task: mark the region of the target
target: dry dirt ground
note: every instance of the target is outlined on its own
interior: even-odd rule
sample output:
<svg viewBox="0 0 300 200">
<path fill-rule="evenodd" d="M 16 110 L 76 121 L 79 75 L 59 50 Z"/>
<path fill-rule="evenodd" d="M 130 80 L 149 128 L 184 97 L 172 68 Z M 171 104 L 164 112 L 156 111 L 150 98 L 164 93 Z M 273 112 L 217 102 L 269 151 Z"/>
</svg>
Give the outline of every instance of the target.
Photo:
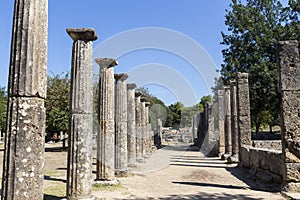
<svg viewBox="0 0 300 200">
<path fill-rule="evenodd" d="M 279 185 L 266 185 L 246 178 L 248 174 L 249 170 L 242 168 L 238 168 L 234 165 L 228 165 L 218 158 L 206 158 L 199 152 L 186 151 L 188 144 L 185 145 L 167 146 L 154 152 L 146 161 L 145 163 L 139 164 L 137 168 L 132 169 L 132 174 L 127 177 L 119 178 L 120 184 L 112 187 L 93 187 L 93 194 L 96 199 L 186 199 L 273 199 L 284 199 L 279 192 Z M 67 155 L 66 150 L 59 148 L 62 144 L 46 144 L 45 178 L 44 187 L 46 200 L 55 200 L 65 198 L 66 169 Z M 3 152 L 2 150 L 0 160 L 2 163 Z M 2 172 L 2 165 L 0 162 L 1 170 Z"/>
</svg>

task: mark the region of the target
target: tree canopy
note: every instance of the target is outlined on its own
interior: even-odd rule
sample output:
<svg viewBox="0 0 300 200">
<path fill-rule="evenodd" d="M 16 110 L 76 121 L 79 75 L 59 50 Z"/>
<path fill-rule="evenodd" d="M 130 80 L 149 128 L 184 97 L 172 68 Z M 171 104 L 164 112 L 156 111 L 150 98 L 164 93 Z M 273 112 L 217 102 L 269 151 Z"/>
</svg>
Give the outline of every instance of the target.
<svg viewBox="0 0 300 200">
<path fill-rule="evenodd" d="M 222 44 L 226 47 L 222 51 L 224 62 L 222 66 L 221 73 L 225 84 L 239 72 L 245 72 L 249 73 L 249 80 L 251 108 L 252 124 L 258 129 L 262 123 L 270 125 L 278 123 L 280 104 L 279 94 L 277 90 L 277 73 L 275 51 L 276 43 L 281 40 L 300 39 L 299 10 L 299 4 L 298 0 L 289 0 L 289 6 L 284 7 L 279 0 L 233 0 L 230 5 L 231 9 L 226 11 L 225 23 L 228 28 L 228 33 L 221 32 L 223 39 Z"/>
<path fill-rule="evenodd" d="M 6 121 L 7 105 L 7 101 L 8 99 L 7 94 L 5 88 L 6 87 L 0 87 L 0 129 L 2 132 L 6 131 Z"/>
<path fill-rule="evenodd" d="M 68 73 L 64 73 L 60 75 L 58 75 L 48 76 L 47 81 L 47 97 L 45 101 L 46 113 L 46 128 L 47 132 L 61 132 L 59 131 L 68 132 L 69 114 L 70 91 L 70 78 Z"/>
</svg>

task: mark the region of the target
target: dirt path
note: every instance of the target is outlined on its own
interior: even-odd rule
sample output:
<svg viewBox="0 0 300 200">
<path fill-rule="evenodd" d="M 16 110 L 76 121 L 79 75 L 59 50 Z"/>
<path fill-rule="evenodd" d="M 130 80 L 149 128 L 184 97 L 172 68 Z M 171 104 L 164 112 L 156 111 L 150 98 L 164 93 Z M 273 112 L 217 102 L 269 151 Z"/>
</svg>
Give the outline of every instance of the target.
<svg viewBox="0 0 300 200">
<path fill-rule="evenodd" d="M 279 192 L 265 192 L 268 191 L 279 191 L 279 185 L 267 185 L 255 182 L 245 179 L 247 175 L 248 171 L 244 169 L 237 168 L 236 165 L 228 165 L 217 158 L 206 158 L 199 152 L 185 151 L 187 146 L 170 147 L 172 146 L 157 150 L 146 162 L 133 171 L 135 175 L 125 178 L 119 178 L 122 187 L 115 190 L 94 192 L 95 197 L 106 199 L 273 199 L 284 199 Z M 242 182 L 240 177 L 244 177 Z"/>
<path fill-rule="evenodd" d="M 206 158 L 199 152 L 186 151 L 188 145 L 183 146 L 168 146 L 156 151 L 147 159 L 145 163 L 141 164 L 136 168 L 132 170 L 133 175 L 125 178 L 119 178 L 121 184 L 114 187 L 93 187 L 93 194 L 96 199 L 158 199 L 162 200 L 167 199 L 249 199 L 285 199 L 279 194 L 279 185 L 267 185 L 256 182 L 246 178 L 249 170 L 238 168 L 234 165 L 228 165 L 217 158 Z M 47 145 L 45 156 L 46 160 L 45 165 L 45 172 L 44 191 L 46 200 L 59 200 L 65 197 L 66 172 L 67 156 L 66 150 L 59 148 L 62 144 L 55 144 L 53 145 Z M 2 162 L 3 151 L 0 151 L 0 159 Z M 2 173 L 2 165 L 0 162 L 0 168 Z"/>
</svg>

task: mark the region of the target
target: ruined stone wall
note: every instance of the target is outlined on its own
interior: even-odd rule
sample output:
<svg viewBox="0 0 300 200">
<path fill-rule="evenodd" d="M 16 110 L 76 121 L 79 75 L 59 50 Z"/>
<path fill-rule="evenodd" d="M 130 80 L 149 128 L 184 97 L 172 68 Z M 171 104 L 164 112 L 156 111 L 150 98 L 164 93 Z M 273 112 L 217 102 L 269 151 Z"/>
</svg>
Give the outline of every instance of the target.
<svg viewBox="0 0 300 200">
<path fill-rule="evenodd" d="M 282 148 L 282 145 L 281 140 L 252 140 L 252 146 L 258 148 L 262 148 L 274 150 L 280 150 L 281 152 Z"/>
<path fill-rule="evenodd" d="M 240 148 L 241 159 L 239 164 L 243 166 L 254 170 L 251 171 L 255 171 L 256 176 L 262 175 L 262 173 L 264 174 L 264 178 L 269 179 L 264 181 L 267 182 L 281 182 L 282 180 L 283 155 L 281 150 L 273 150 L 269 149 L 257 148 L 250 146 L 245 145 Z"/>
</svg>

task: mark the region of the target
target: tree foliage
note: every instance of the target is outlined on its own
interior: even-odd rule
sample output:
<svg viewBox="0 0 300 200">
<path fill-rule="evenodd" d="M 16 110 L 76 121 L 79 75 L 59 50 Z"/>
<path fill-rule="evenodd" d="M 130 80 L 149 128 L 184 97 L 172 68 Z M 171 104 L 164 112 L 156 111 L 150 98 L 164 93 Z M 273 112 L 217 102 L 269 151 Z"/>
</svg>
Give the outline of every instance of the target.
<svg viewBox="0 0 300 200">
<path fill-rule="evenodd" d="M 223 42 L 221 43 L 227 47 L 222 51 L 224 62 L 222 66 L 221 73 L 225 83 L 229 80 L 234 77 L 237 72 L 245 72 L 249 73 L 249 81 L 251 108 L 252 124 L 258 129 L 262 123 L 273 124 L 278 121 L 280 100 L 277 88 L 277 76 L 275 47 L 277 42 L 281 40 L 300 39 L 299 10 L 299 0 L 289 0 L 289 7 L 283 7 L 279 0 L 232 0 L 231 10 L 227 10 L 225 23 L 228 28 L 228 34 L 222 32 Z"/>
<path fill-rule="evenodd" d="M 2 132 L 6 131 L 6 121 L 7 105 L 7 101 L 8 99 L 7 94 L 5 88 L 6 87 L 0 87 L 0 129 Z"/>
<path fill-rule="evenodd" d="M 58 75 L 48 76 L 47 81 L 47 97 L 45 101 L 46 113 L 46 128 L 47 132 L 61 132 L 59 131 L 67 132 L 68 130 L 69 117 L 70 87 L 70 80 L 69 73 L 65 73 L 65 74 Z"/>
</svg>

